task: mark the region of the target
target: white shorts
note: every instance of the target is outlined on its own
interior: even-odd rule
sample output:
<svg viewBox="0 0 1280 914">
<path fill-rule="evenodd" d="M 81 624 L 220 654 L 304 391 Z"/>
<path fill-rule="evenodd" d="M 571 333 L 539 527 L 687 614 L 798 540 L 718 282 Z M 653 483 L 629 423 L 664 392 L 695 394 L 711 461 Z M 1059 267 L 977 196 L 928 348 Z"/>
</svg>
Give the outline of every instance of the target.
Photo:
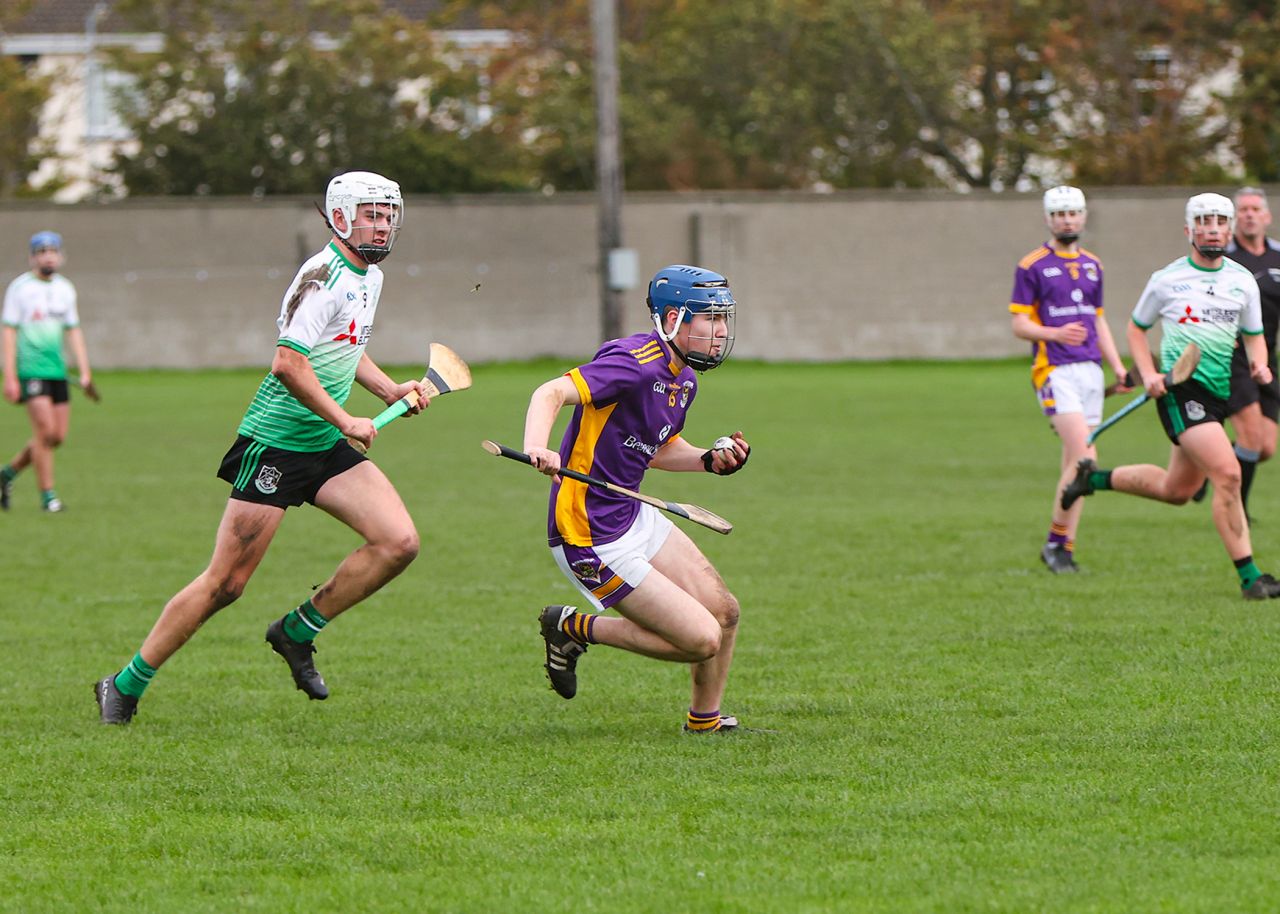
<svg viewBox="0 0 1280 914">
<path fill-rule="evenodd" d="M 1078 362 L 1054 367 L 1044 383 L 1036 392 L 1044 415 L 1049 417 L 1070 413 L 1082 413 L 1088 425 L 1093 428 L 1102 422 L 1103 403 L 1105 392 L 1104 376 L 1101 366 L 1094 362 Z"/>
<path fill-rule="evenodd" d="M 670 534 L 673 523 L 652 506 L 641 504 L 639 513 L 630 528 L 618 539 L 606 544 L 586 547 L 562 544 L 551 549 L 559 569 L 572 581 L 584 598 L 600 611 L 616 605 L 642 583 L 652 569 L 650 561 L 658 552 Z"/>
</svg>

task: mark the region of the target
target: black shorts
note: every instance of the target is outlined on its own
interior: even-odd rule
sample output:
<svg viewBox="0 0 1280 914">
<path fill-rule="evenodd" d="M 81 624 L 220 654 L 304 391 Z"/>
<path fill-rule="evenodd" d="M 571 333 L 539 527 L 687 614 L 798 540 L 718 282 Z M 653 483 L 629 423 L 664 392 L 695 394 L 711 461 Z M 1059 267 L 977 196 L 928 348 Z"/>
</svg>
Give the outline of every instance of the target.
<svg viewBox="0 0 1280 914">
<path fill-rule="evenodd" d="M 367 459 L 342 439 L 326 451 L 301 452 L 271 447 L 240 434 L 224 457 L 217 475 L 233 485 L 230 498 L 285 508 L 313 502 L 319 489 L 328 481 Z"/>
<path fill-rule="evenodd" d="M 1169 440 L 1176 445 L 1182 432 L 1197 425 L 1209 423 L 1223 423 L 1228 416 L 1228 401 L 1218 397 L 1194 379 L 1168 389 L 1167 393 L 1157 400 L 1157 407 L 1162 425 Z"/>
<path fill-rule="evenodd" d="M 1250 375 L 1247 356 L 1243 347 L 1238 340 L 1237 345 L 1233 353 L 1231 367 L 1231 395 L 1228 401 L 1229 415 L 1233 415 L 1252 403 L 1259 403 L 1263 415 L 1274 421 L 1280 421 L 1280 378 L 1277 378 L 1277 361 L 1273 351 L 1269 357 L 1268 363 L 1272 374 L 1272 381 L 1266 385 L 1259 385 Z"/>
<path fill-rule="evenodd" d="M 20 403 L 36 397 L 43 396 L 51 397 L 55 404 L 67 403 L 69 399 L 69 388 L 67 379 L 21 378 L 20 383 Z"/>
</svg>

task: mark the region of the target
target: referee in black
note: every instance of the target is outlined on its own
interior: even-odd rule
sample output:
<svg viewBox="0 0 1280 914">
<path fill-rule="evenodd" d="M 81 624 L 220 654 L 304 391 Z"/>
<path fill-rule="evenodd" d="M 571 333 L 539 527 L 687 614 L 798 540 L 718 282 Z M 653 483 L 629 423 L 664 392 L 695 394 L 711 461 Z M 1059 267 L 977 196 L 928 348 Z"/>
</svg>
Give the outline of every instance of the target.
<svg viewBox="0 0 1280 914">
<path fill-rule="evenodd" d="M 1280 326 L 1280 242 L 1266 235 L 1272 219 L 1265 192 L 1258 187 L 1244 186 L 1234 194 L 1236 217 L 1234 234 L 1225 255 L 1250 270 L 1257 281 L 1260 290 L 1264 333 L 1272 379 L 1267 385 L 1260 385 L 1252 379 L 1244 349 L 1238 340 L 1233 358 L 1230 396 L 1228 406 L 1235 437 L 1234 449 L 1241 468 L 1241 494 L 1248 517 L 1248 498 L 1257 463 L 1268 460 L 1276 451 L 1278 422 L 1280 418 L 1280 381 L 1276 374 L 1276 353 L 1277 331 Z"/>
</svg>

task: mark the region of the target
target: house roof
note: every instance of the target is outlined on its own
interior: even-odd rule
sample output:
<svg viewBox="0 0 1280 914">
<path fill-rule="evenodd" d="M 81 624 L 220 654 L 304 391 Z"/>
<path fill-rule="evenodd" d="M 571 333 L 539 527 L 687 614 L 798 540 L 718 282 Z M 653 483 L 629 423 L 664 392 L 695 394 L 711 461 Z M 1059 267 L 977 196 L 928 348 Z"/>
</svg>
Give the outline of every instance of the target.
<svg viewBox="0 0 1280 914">
<path fill-rule="evenodd" d="M 9 35 L 23 35 L 84 34 L 89 15 L 100 2 L 105 9 L 105 14 L 97 21 L 97 32 L 102 33 L 133 31 L 113 10 L 115 0 L 35 0 L 34 5 L 27 14 L 0 31 Z M 382 0 L 384 8 L 398 12 L 411 20 L 421 21 L 439 10 L 443 5 L 442 0 Z M 476 28 L 476 22 L 459 21 L 454 28 Z"/>
</svg>

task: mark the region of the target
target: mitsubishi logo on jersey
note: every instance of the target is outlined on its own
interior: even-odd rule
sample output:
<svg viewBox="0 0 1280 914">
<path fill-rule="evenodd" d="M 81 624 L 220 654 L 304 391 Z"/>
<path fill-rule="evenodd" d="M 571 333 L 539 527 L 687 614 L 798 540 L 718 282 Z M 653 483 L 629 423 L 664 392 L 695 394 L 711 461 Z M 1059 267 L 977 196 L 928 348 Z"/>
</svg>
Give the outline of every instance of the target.
<svg viewBox="0 0 1280 914">
<path fill-rule="evenodd" d="M 1177 321 L 1181 324 L 1189 322 L 1196 323 L 1200 323 L 1200 318 L 1192 315 L 1192 305 L 1187 305 L 1185 310 L 1186 314 Z"/>
<path fill-rule="evenodd" d="M 332 341 L 339 342 L 347 341 L 352 345 L 362 344 L 367 343 L 371 330 L 371 325 L 365 325 L 360 328 L 360 333 L 356 334 L 356 323 L 352 319 L 346 333 L 341 333 L 334 337 Z"/>
</svg>

